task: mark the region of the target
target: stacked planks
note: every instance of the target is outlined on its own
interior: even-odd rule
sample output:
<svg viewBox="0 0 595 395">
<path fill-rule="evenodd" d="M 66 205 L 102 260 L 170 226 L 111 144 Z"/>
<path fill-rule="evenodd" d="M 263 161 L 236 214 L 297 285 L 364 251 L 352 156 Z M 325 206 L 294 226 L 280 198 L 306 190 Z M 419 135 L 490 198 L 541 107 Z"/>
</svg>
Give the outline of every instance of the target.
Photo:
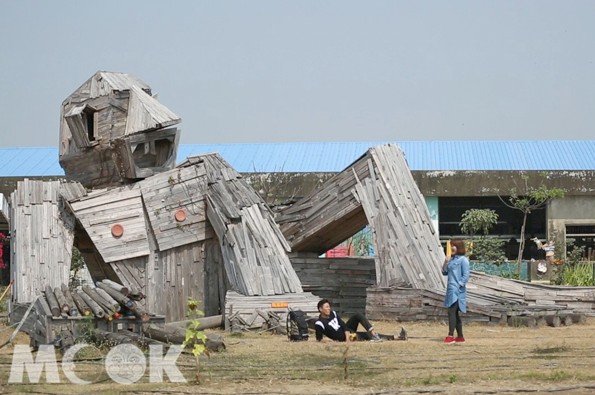
<svg viewBox="0 0 595 395">
<path fill-rule="evenodd" d="M 515 324 L 520 317 L 531 317 L 534 326 L 541 319 L 554 326 L 557 318 L 557 322 L 564 321 L 568 322 L 568 317 L 595 316 L 595 287 L 568 287 L 530 284 L 522 281 L 506 279 L 472 271 L 468 285 L 468 312 L 465 320 Z M 435 290 L 392 287 L 376 287 L 368 289 L 367 296 L 366 313 L 372 319 L 419 320 L 445 319 L 447 310 L 443 307 L 444 293 Z"/>
<path fill-rule="evenodd" d="M 299 254 L 295 256 L 290 256 L 292 264 L 302 284 L 304 291 L 311 292 L 319 297 L 328 299 L 332 301 L 333 309 L 342 314 L 350 316 L 356 313 L 365 313 L 367 289 L 376 284 L 375 267 L 375 258 L 355 257 L 329 258 L 320 258 L 316 256 L 305 256 Z"/>
<path fill-rule="evenodd" d="M 318 316 L 317 302 L 321 299 L 309 292 L 289 293 L 282 295 L 256 296 L 245 296 L 233 291 L 228 291 L 226 295 L 225 314 L 225 328 L 235 330 L 274 329 L 279 329 L 285 328 L 286 321 L 289 310 L 302 310 L 310 318 L 314 318 Z M 272 327 L 278 325 L 278 328 Z"/>
<path fill-rule="evenodd" d="M 13 258 L 11 264 L 11 276 L 14 280 L 12 292 L 12 301 L 24 303 L 30 302 L 49 284 L 54 288 L 69 280 L 75 222 L 74 218 L 63 213 L 59 196 L 61 183 L 57 181 L 41 181 L 25 179 L 17 183 L 17 188 L 11 195 L 10 217 L 11 221 L 11 253 Z"/>
<path fill-rule="evenodd" d="M 334 247 L 363 228 L 368 222 L 363 209 L 353 192 L 357 183 L 352 174 L 357 174 L 360 179 L 369 178 L 369 168 L 365 160 L 366 154 L 342 172 L 332 177 L 318 189 L 289 207 L 281 211 L 276 219 L 293 252 L 313 252 L 319 255 Z"/>
<path fill-rule="evenodd" d="M 205 204 L 205 195 L 207 191 L 207 182 L 205 168 L 203 163 L 197 163 L 187 167 L 179 167 L 170 171 L 159 174 L 139 182 L 147 217 L 150 223 L 150 228 L 160 251 L 164 251 L 176 247 L 212 238 L 212 232 L 206 221 Z M 184 215 L 176 218 L 176 214 Z"/>
<path fill-rule="evenodd" d="M 443 306 L 444 294 L 434 290 L 391 287 L 384 288 L 377 287 L 368 289 L 366 313 L 371 320 L 391 320 L 406 321 L 429 320 L 447 320 L 447 311 Z M 469 291 L 465 321 L 494 323 L 498 324 L 515 322 L 520 317 L 531 317 L 535 326 L 540 319 L 557 326 L 553 317 L 561 317 L 562 322 L 568 317 L 576 315 L 576 311 L 570 307 L 559 304 L 539 305 L 533 305 L 522 302 L 515 302 L 506 298 Z"/>
<path fill-rule="evenodd" d="M 368 150 L 370 157 L 367 161 L 370 171 L 370 177 L 359 182 L 356 187 L 358 199 L 362 204 L 375 234 L 377 253 L 377 284 L 382 287 L 402 284 L 406 284 L 416 288 L 424 288 L 442 290 L 445 286 L 444 277 L 435 269 L 435 262 L 441 262 L 444 258 L 444 252 L 440 244 L 438 236 L 434 229 L 426 203 L 411 174 L 403 154 L 399 147 L 394 145 L 383 145 Z"/>
<path fill-rule="evenodd" d="M 138 185 L 110 189 L 97 190 L 69 201 L 69 207 L 89 236 L 103 259 L 107 263 L 148 255 L 150 251 L 141 190 Z M 120 226 L 123 232 L 119 235 L 113 233 L 114 226 Z"/>
<path fill-rule="evenodd" d="M 277 295 L 302 292 L 301 283 L 287 255 L 290 248 L 274 220 L 273 215 L 259 195 L 218 155 L 203 155 L 208 182 L 208 193 L 206 197 L 206 215 L 219 241 L 228 278 L 234 290 L 246 296 L 263 295 Z"/>
<path fill-rule="evenodd" d="M 434 269 L 435 263 L 443 261 L 444 253 L 432 224 L 426 204 L 410 172 L 402 152 L 398 146 L 389 144 L 372 148 L 345 170 L 328 181 L 317 191 L 281 212 L 278 222 L 293 251 L 321 253 L 335 246 L 368 224 L 373 230 L 377 252 L 376 271 L 376 283 L 382 287 L 399 285 L 442 290 L 445 285 L 443 276 Z"/>
</svg>

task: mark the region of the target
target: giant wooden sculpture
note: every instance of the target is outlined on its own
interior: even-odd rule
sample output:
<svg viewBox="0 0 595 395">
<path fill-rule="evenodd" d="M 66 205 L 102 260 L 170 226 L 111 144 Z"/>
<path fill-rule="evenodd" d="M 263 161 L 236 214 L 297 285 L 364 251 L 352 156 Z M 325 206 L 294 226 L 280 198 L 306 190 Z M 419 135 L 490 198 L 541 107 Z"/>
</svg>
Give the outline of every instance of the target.
<svg viewBox="0 0 595 395">
<path fill-rule="evenodd" d="M 185 318 L 187 298 L 196 298 L 207 315 L 223 314 L 226 307 L 226 292 L 234 292 L 236 312 L 243 310 L 237 298 L 259 296 L 264 307 L 272 305 L 266 298 L 276 295 L 289 302 L 295 294 L 300 307 L 315 311 L 317 299 L 312 294 L 302 292 L 301 284 L 288 258 L 289 247 L 265 203 L 243 178 L 217 154 L 192 156 L 175 168 L 179 132 L 175 126 L 181 119 L 153 97 L 149 86 L 135 77 L 123 73 L 97 72 L 63 102 L 60 135 L 60 161 L 70 182 L 22 182 L 13 195 L 13 241 L 19 254 L 14 259 L 14 273 L 17 283 L 13 297 L 15 302 L 29 302 L 47 286 L 56 287 L 67 283 L 73 244 L 79 249 L 94 281 L 108 279 L 135 289 L 144 296 L 141 307 L 174 321 Z"/>
</svg>

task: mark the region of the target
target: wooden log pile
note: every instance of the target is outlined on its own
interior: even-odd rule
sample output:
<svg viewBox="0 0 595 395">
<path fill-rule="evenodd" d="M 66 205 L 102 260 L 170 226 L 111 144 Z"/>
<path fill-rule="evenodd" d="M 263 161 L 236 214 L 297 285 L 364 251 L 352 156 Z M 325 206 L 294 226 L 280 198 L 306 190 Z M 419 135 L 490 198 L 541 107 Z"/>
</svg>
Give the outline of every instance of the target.
<svg viewBox="0 0 595 395">
<path fill-rule="evenodd" d="M 139 304 L 129 297 L 130 295 L 127 288 L 109 280 L 105 280 L 96 283 L 97 287 L 93 288 L 87 286 L 71 291 L 63 284 L 59 287 L 53 289 L 47 285 L 43 293 L 43 303 L 49 306 L 50 316 L 58 318 L 62 318 L 82 316 L 93 316 L 97 318 L 108 320 L 117 319 L 123 316 L 133 316 L 142 321 L 148 321 L 150 316 Z"/>
<path fill-rule="evenodd" d="M 59 287 L 46 286 L 44 290 L 34 301 L 26 316 L 19 316 L 24 313 L 23 304 L 16 304 L 14 311 L 11 315 L 11 320 L 15 322 L 24 321 L 21 330 L 29 334 L 34 345 L 55 343 L 61 347 L 69 347 L 80 333 L 82 320 L 87 319 L 93 319 L 92 325 L 98 329 L 114 333 L 119 330 L 130 331 L 139 331 L 143 323 L 164 323 L 164 317 L 149 314 L 134 300 L 129 297 L 136 297 L 130 294 L 127 288 L 115 283 L 106 280 L 98 283 L 96 288 L 85 286 L 71 291 L 64 283 Z"/>
<path fill-rule="evenodd" d="M 82 333 L 83 327 L 92 325 L 92 329 L 86 335 L 91 334 L 94 340 L 116 344 L 130 343 L 144 348 L 153 344 L 163 344 L 165 351 L 170 344 L 182 344 L 185 339 L 188 320 L 165 324 L 164 316 L 155 316 L 144 311 L 136 301 L 141 295 L 132 293 L 129 288 L 109 280 L 103 280 L 94 288 L 86 286 L 70 291 L 65 285 L 53 289 L 47 286 L 42 294 L 38 295 L 31 305 L 19 304 L 13 306 L 13 321 L 22 323 L 19 329 L 30 335 L 32 347 L 36 348 L 41 344 L 53 344 L 63 349 L 70 347 Z M 207 339 L 204 343 L 209 351 L 221 351 L 225 349 L 224 338 L 215 334 L 207 334 Z M 199 318 L 201 324 L 198 330 L 223 326 L 223 315 Z M 190 352 L 188 347 L 185 352 Z"/>
</svg>

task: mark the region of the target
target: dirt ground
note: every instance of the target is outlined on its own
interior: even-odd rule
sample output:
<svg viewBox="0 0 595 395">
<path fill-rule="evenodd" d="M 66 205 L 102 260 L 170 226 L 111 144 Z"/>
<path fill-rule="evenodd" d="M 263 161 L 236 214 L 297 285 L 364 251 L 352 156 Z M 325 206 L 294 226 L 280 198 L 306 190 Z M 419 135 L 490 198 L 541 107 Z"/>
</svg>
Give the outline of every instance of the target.
<svg viewBox="0 0 595 395">
<path fill-rule="evenodd" d="M 88 358 L 76 364 L 79 377 L 93 377 L 91 385 L 70 384 L 63 374 L 61 384 L 46 384 L 42 375 L 42 383 L 8 384 L 8 380 L 14 347 L 10 345 L 0 349 L 0 393 L 73 394 L 85 393 L 102 394 L 132 393 L 137 394 L 336 394 L 480 393 L 487 394 L 512 393 L 563 393 L 580 394 L 595 393 L 595 318 L 589 318 L 586 324 L 559 327 L 523 328 L 470 324 L 465 327 L 467 343 L 448 345 L 441 343 L 447 329 L 445 323 L 403 323 L 409 334 L 409 341 L 373 343 L 367 342 L 321 344 L 311 338 L 309 342 L 291 343 L 283 336 L 266 333 L 248 333 L 234 337 L 221 331 L 213 331 L 225 337 L 227 351 L 200 358 L 201 384 L 194 383 L 195 364 L 191 355 L 181 355 L 176 364 L 188 382 L 183 384 L 168 382 L 152 383 L 144 376 L 136 383 L 127 385 L 117 384 L 105 373 L 103 357 Z M 402 325 L 394 322 L 375 322 L 380 333 L 397 333 Z M 0 324 L 0 344 L 5 342 L 13 331 Z M 20 333 L 16 338 L 16 344 L 28 344 L 28 336 Z"/>
</svg>

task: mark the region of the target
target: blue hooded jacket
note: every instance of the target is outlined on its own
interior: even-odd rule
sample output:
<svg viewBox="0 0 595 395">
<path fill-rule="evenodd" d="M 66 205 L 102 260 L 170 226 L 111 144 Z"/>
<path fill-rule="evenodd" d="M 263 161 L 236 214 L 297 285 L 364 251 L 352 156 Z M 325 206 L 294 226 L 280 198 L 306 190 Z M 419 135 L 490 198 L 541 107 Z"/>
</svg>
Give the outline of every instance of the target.
<svg viewBox="0 0 595 395">
<path fill-rule="evenodd" d="M 447 270 L 442 272 L 444 275 L 448 276 L 446 292 L 444 303 L 444 307 L 451 307 L 455 302 L 459 301 L 459 308 L 461 312 L 466 312 L 467 297 L 466 296 L 466 285 L 469 279 L 470 273 L 470 266 L 468 258 L 463 255 L 456 255 L 452 257 L 447 266 Z"/>
</svg>

